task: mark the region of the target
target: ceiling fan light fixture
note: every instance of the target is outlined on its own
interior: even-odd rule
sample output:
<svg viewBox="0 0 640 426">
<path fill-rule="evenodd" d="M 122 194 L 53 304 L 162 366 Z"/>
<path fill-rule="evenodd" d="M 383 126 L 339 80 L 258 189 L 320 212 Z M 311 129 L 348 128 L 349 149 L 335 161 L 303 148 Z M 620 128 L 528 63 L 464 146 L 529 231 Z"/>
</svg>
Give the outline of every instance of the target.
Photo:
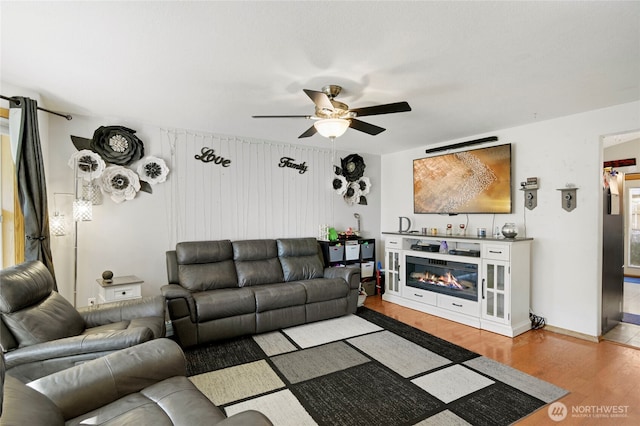
<svg viewBox="0 0 640 426">
<path fill-rule="evenodd" d="M 314 125 L 319 134 L 327 138 L 332 139 L 342 136 L 346 131 L 350 125 L 350 121 L 346 119 L 336 118 L 332 118 L 330 119 L 322 119 L 315 122 Z"/>
</svg>

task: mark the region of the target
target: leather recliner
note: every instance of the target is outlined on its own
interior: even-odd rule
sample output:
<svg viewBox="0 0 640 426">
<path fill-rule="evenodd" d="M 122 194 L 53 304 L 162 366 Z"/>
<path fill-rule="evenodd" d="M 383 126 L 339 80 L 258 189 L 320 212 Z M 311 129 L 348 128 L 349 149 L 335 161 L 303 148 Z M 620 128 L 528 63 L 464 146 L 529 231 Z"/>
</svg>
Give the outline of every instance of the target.
<svg viewBox="0 0 640 426">
<path fill-rule="evenodd" d="M 0 271 L 0 345 L 5 358 L 7 373 L 25 383 L 89 360 L 144 342 L 165 336 L 165 300 L 163 296 L 156 296 L 104 304 L 94 307 L 76 309 L 63 297 L 53 289 L 53 277 L 41 261 L 28 261 Z"/>
<path fill-rule="evenodd" d="M 186 371 L 184 355 L 178 344 L 168 339 L 156 339 L 41 378 L 33 382 L 25 384 L 10 376 L 4 376 L 0 358 L 0 425 L 45 425 L 49 426 L 89 424 L 94 425 L 204 425 L 237 426 L 244 425 L 267 426 L 272 424 L 264 415 L 256 411 L 245 411 L 226 418 L 225 414 L 218 408 L 185 377 Z"/>
</svg>

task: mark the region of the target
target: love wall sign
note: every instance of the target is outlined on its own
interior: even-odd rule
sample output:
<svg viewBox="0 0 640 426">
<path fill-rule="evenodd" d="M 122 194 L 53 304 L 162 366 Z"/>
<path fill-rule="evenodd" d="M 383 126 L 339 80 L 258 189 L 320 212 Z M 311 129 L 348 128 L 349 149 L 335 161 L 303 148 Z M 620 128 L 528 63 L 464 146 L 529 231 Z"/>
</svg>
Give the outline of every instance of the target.
<svg viewBox="0 0 640 426">
<path fill-rule="evenodd" d="M 223 167 L 229 167 L 231 164 L 231 160 L 225 158 L 219 155 L 216 155 L 214 149 L 206 147 L 203 147 L 200 154 L 194 155 L 195 159 L 199 160 L 205 163 L 213 163 L 219 165 Z"/>
</svg>

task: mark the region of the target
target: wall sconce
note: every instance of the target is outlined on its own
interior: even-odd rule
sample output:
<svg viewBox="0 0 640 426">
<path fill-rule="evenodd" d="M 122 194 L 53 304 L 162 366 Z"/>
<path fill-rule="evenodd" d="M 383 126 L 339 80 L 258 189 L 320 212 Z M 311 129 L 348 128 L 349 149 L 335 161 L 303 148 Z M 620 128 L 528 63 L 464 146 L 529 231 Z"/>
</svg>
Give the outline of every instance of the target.
<svg viewBox="0 0 640 426">
<path fill-rule="evenodd" d="M 317 121 L 313 124 L 316 129 L 320 135 L 332 140 L 343 135 L 346 131 L 350 125 L 350 121 L 346 119 L 334 118 L 330 119 L 322 119 Z"/>
<path fill-rule="evenodd" d="M 576 193 L 578 188 L 571 185 L 572 184 L 567 184 L 566 188 L 560 188 L 557 190 L 561 191 L 561 199 L 562 207 L 565 211 L 570 212 L 576 208 L 577 204 L 577 200 Z"/>
</svg>

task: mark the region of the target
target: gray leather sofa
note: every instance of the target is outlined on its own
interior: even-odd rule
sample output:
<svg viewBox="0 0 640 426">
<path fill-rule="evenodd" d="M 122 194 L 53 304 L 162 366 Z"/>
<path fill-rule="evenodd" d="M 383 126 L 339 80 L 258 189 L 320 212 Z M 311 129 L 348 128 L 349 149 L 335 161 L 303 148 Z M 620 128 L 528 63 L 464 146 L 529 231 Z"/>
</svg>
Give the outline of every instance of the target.
<svg viewBox="0 0 640 426">
<path fill-rule="evenodd" d="M 161 288 L 168 303 L 168 308 L 174 332 L 180 344 L 185 347 L 243 335 L 255 334 L 340 316 L 356 312 L 360 275 L 358 268 L 325 268 L 318 242 L 313 238 L 294 238 L 290 239 L 271 239 L 232 241 L 228 240 L 187 242 L 178 243 L 176 249 L 166 252 L 168 279 L 169 284 Z"/>
<path fill-rule="evenodd" d="M 29 261 L 0 271 L 0 345 L 4 355 L 8 374 L 22 381 L 27 382 L 91 359 L 165 335 L 165 298 L 160 296 L 103 304 L 96 307 L 76 309 L 63 297 L 53 289 L 53 278 L 44 264 L 38 261 Z"/>
<path fill-rule="evenodd" d="M 95 425 L 151 425 L 156 426 L 171 425 L 268 426 L 272 423 L 258 411 L 244 411 L 228 418 L 186 378 L 185 358 L 178 344 L 168 339 L 156 339 L 41 378 L 26 385 L 11 376 L 4 376 L 3 361 L 0 359 L 0 425 L 20 425 L 45 426 L 90 424 Z"/>
</svg>

